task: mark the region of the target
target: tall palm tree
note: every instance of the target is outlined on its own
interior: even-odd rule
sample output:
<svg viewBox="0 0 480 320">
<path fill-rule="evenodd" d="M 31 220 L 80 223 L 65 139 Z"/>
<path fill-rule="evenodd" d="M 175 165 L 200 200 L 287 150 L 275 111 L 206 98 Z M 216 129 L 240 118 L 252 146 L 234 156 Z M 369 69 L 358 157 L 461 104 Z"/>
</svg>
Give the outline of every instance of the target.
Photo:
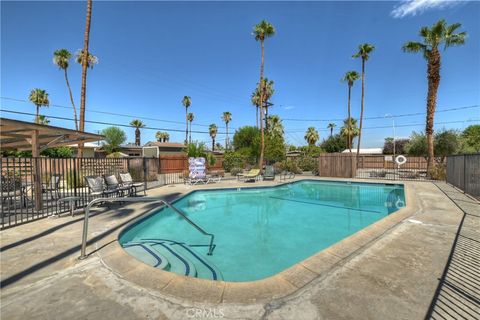
<svg viewBox="0 0 480 320">
<path fill-rule="evenodd" d="M 275 91 L 273 85 L 274 87 L 274 81 L 272 80 L 267 80 L 269 79 L 265 77 L 263 86 L 264 90 L 264 98 L 265 118 L 265 124 L 266 128 L 267 126 L 268 111 L 271 106 L 269 103 L 269 101 L 273 95 Z"/>
<path fill-rule="evenodd" d="M 135 119 L 130 122 L 130 124 L 131 126 L 136 128 L 135 131 L 135 144 L 136 146 L 140 146 L 141 144 L 141 135 L 140 128 L 146 127 L 145 126 L 145 125 L 142 121 L 138 119 Z"/>
<path fill-rule="evenodd" d="M 261 45 L 261 53 L 260 76 L 260 113 L 261 141 L 261 147 L 259 161 L 259 167 L 261 171 L 263 166 L 264 150 L 265 147 L 264 142 L 264 136 L 263 113 L 263 106 L 265 99 L 265 93 L 263 85 L 264 83 L 263 79 L 264 77 L 264 43 L 265 39 L 274 35 L 275 34 L 275 30 L 274 26 L 267 21 L 263 20 L 254 27 L 253 33 L 256 41 L 260 41 Z"/>
<path fill-rule="evenodd" d="M 85 131 L 85 114 L 86 92 L 86 84 L 88 64 L 89 44 L 89 40 L 91 20 L 92 4 L 92 0 L 87 0 L 86 15 L 86 22 L 84 36 L 84 44 L 82 52 L 86 54 L 81 54 L 82 58 L 81 64 L 82 66 L 82 76 L 80 108 L 80 116 L 79 131 Z M 83 143 L 79 143 L 77 157 L 82 159 L 83 155 Z"/>
<path fill-rule="evenodd" d="M 225 121 L 226 129 L 226 136 L 225 145 L 225 149 L 228 150 L 229 146 L 229 135 L 228 137 L 229 129 L 229 123 L 232 119 L 232 115 L 230 112 L 226 111 L 225 113 L 224 111 L 221 118 L 224 123 Z"/>
<path fill-rule="evenodd" d="M 349 124 L 351 125 L 349 119 L 351 119 L 351 92 L 354 82 L 360 78 L 359 74 L 355 71 L 348 71 L 342 79 L 342 81 L 347 82 L 348 86 L 348 115 L 347 119 Z M 352 140 L 350 136 L 347 136 L 347 144 L 350 152 L 351 154 L 352 143 L 351 145 Z M 347 130 L 348 133 L 352 130 Z"/>
<path fill-rule="evenodd" d="M 50 123 L 50 120 L 47 119 L 45 115 L 39 115 L 38 118 L 38 124 L 47 125 Z"/>
<path fill-rule="evenodd" d="M 431 28 L 423 27 L 420 30 L 420 35 L 422 38 L 422 42 L 406 42 L 402 48 L 404 52 L 422 53 L 427 62 L 427 77 L 428 81 L 427 104 L 426 126 L 427 144 L 428 158 L 427 171 L 430 175 L 434 165 L 434 149 L 433 145 L 434 121 L 434 115 L 436 107 L 438 89 L 440 81 L 441 55 L 438 47 L 443 44 L 444 51 L 447 47 L 463 45 L 467 36 L 467 32 L 454 33 L 461 27 L 461 23 L 455 23 L 451 25 L 447 25 L 446 21 L 442 19 L 433 24 Z"/>
<path fill-rule="evenodd" d="M 283 136 L 284 134 L 284 129 L 281 118 L 277 115 L 270 115 L 272 116 L 268 116 L 267 121 L 268 125 L 267 126 L 267 132 L 272 135 L 277 136 Z"/>
<path fill-rule="evenodd" d="M 333 131 L 336 126 L 336 124 L 334 123 L 329 123 L 327 127 L 329 130 L 330 128 L 330 137 L 334 136 L 333 135 Z"/>
<path fill-rule="evenodd" d="M 77 113 L 75 105 L 71 88 L 69 82 L 68 77 L 67 70 L 69 66 L 69 62 L 72 56 L 72 54 L 66 49 L 61 49 L 54 51 L 53 63 L 59 67 L 59 69 L 63 70 L 65 79 L 69 93 L 70 99 L 72 104 L 74 115 L 75 127 L 77 131 L 78 129 L 78 122 Z"/>
<path fill-rule="evenodd" d="M 215 151 L 215 139 L 217 134 L 218 128 L 216 124 L 210 124 L 209 127 L 209 134 L 212 139 L 212 151 Z"/>
<path fill-rule="evenodd" d="M 188 142 L 191 143 L 192 139 L 191 141 L 191 134 L 192 128 L 191 130 L 192 123 L 194 119 L 194 114 L 190 112 L 191 113 L 187 113 L 187 121 L 188 121 L 190 125 L 189 130 L 189 138 Z"/>
<path fill-rule="evenodd" d="M 356 158 L 358 163 L 358 159 L 361 145 L 361 138 L 363 123 L 364 108 L 365 86 L 365 63 L 369 58 L 370 53 L 376 48 L 373 45 L 366 43 L 359 45 L 359 51 L 352 56 L 355 58 L 361 58 L 362 62 L 362 84 L 361 103 L 360 124 L 359 129 L 357 149 L 357 153 Z"/>
<path fill-rule="evenodd" d="M 251 97 L 252 106 L 253 104 L 256 108 L 256 126 L 258 129 L 259 124 L 258 121 L 259 117 L 260 99 L 260 93 L 258 87 L 257 85 L 257 87 L 254 91 L 251 96 Z"/>
<path fill-rule="evenodd" d="M 40 122 L 39 115 L 40 107 L 48 107 L 49 105 L 49 95 L 46 91 L 41 89 L 36 88 L 31 90 L 29 97 L 29 99 L 32 103 L 36 105 L 36 113 L 35 122 L 38 123 Z"/>
<path fill-rule="evenodd" d="M 357 125 L 357 120 L 353 118 L 348 118 L 343 121 L 343 125 L 340 129 L 340 134 L 347 139 L 347 146 L 349 147 L 350 153 L 352 147 L 353 139 L 358 136 L 359 132 L 359 129 Z"/>
<path fill-rule="evenodd" d="M 310 146 L 312 146 L 316 144 L 320 137 L 318 131 L 313 127 L 309 127 L 306 132 L 304 138 Z"/>
<path fill-rule="evenodd" d="M 185 144 L 187 144 L 188 134 L 188 108 L 190 107 L 191 103 L 191 98 L 188 96 L 184 96 L 182 100 L 182 104 L 185 108 L 186 122 L 186 129 Z"/>
</svg>

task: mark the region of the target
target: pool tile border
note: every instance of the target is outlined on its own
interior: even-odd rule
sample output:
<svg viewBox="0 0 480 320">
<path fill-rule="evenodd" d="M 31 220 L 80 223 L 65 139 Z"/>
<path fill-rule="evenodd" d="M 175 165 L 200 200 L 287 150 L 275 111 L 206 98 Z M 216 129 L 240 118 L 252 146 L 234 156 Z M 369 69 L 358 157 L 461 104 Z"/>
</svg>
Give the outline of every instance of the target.
<svg viewBox="0 0 480 320">
<path fill-rule="evenodd" d="M 190 301 L 215 304 L 222 303 L 251 303 L 266 302 L 291 295 L 311 282 L 325 275 L 336 266 L 345 262 L 402 221 L 414 214 L 420 208 L 417 198 L 414 193 L 415 186 L 409 182 L 397 183 L 399 182 L 386 183 L 382 180 L 381 184 L 404 185 L 406 201 L 406 207 L 399 210 L 304 260 L 270 277 L 256 281 L 242 282 L 214 281 L 183 276 L 151 267 L 129 255 L 121 246 L 118 239 L 123 230 L 143 219 L 152 213 L 143 214 L 128 225 L 96 244 L 98 250 L 96 251 L 106 266 L 119 276 L 142 287 L 160 292 L 175 299 L 186 299 Z M 355 182 L 379 184 L 377 182 L 356 180 Z M 339 179 L 328 179 L 328 181 L 346 181 Z M 301 179 L 307 180 L 326 181 L 322 179 Z M 180 196 L 188 194 L 196 191 L 190 191 Z"/>
</svg>

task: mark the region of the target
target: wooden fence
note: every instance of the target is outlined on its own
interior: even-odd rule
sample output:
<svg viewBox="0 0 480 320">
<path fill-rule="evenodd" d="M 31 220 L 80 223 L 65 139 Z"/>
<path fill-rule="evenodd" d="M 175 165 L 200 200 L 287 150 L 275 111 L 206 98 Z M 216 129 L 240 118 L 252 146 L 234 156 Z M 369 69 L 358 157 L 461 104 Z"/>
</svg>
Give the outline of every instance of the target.
<svg viewBox="0 0 480 320">
<path fill-rule="evenodd" d="M 335 177 L 350 178 L 355 177 L 356 168 L 355 157 L 349 154 L 337 153 L 339 154 L 322 154 L 319 156 L 318 167 L 319 176 L 326 177 Z"/>
<path fill-rule="evenodd" d="M 177 155 L 160 155 L 159 162 L 158 173 L 162 174 L 175 173 L 179 173 L 188 170 L 188 156 L 183 154 Z M 223 155 L 215 155 L 216 161 L 213 166 L 207 165 L 208 170 L 223 170 Z"/>
</svg>

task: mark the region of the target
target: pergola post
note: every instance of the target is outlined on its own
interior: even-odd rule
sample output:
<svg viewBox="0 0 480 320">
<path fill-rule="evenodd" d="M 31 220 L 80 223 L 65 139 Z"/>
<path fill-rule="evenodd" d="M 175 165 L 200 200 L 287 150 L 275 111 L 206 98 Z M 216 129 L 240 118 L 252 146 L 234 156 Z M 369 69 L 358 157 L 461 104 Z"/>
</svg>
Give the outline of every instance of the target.
<svg viewBox="0 0 480 320">
<path fill-rule="evenodd" d="M 38 130 L 33 130 L 31 138 L 32 153 L 32 157 L 34 160 L 34 194 L 35 210 L 39 212 L 42 208 L 42 194 L 41 173 L 41 162 L 39 158 L 40 154 L 39 142 L 38 140 L 39 134 Z"/>
</svg>

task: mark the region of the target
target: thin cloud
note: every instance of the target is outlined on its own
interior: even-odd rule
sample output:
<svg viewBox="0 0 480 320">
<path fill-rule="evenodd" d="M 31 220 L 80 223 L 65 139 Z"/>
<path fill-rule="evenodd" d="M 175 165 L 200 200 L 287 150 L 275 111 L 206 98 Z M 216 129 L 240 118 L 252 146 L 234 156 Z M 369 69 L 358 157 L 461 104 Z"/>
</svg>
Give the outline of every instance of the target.
<svg viewBox="0 0 480 320">
<path fill-rule="evenodd" d="M 414 16 L 418 14 L 422 14 L 425 11 L 433 9 L 442 9 L 455 6 L 465 1 L 440 0 L 407 0 L 402 2 L 399 6 L 395 7 L 391 12 L 391 16 L 395 18 L 402 18 L 408 16 Z"/>
<path fill-rule="evenodd" d="M 283 108 L 286 110 L 291 110 L 295 108 L 295 106 L 284 106 Z"/>
</svg>

